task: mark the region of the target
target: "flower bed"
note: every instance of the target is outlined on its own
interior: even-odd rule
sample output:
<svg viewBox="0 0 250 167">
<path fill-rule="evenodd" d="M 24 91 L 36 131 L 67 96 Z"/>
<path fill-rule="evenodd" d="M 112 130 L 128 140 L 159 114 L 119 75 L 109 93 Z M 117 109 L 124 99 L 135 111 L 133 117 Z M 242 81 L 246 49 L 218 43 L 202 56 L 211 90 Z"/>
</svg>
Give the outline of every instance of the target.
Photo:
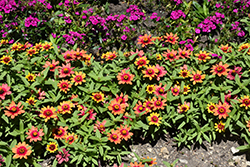
<svg viewBox="0 0 250 167">
<path fill-rule="evenodd" d="M 148 14 L 142 9 L 158 10 L 149 2 L 142 2 L 136 5 L 128 1 L 119 4 L 129 4 L 124 14 L 117 15 L 109 13 L 109 1 L 104 5 L 93 2 L 85 3 L 74 1 L 19 1 L 9 0 L 7 5 L 3 0 L 0 4 L 1 39 L 0 48 L 0 124 L 0 156 L 0 163 L 4 166 L 40 166 L 39 162 L 54 155 L 53 166 L 70 166 L 74 165 L 91 166 L 113 165 L 116 161 L 121 165 L 122 157 L 130 153 L 128 146 L 140 137 L 155 140 L 163 133 L 167 133 L 170 129 L 176 132 L 174 138 L 178 146 L 184 145 L 190 148 L 190 144 L 197 143 L 201 144 L 204 140 L 211 142 L 226 131 L 239 136 L 249 143 L 250 129 L 249 108 L 250 104 L 249 89 L 250 46 L 248 42 L 249 30 L 247 26 L 248 22 L 249 1 L 234 1 L 232 6 L 228 6 L 230 1 L 221 2 L 205 1 L 202 5 L 195 1 L 186 2 L 178 1 L 161 1 L 165 8 L 158 7 L 166 12 L 168 17 L 161 17 L 155 12 Z M 130 166 L 149 166 L 155 164 L 155 159 L 137 156 L 139 162 L 131 162 Z M 203 35 L 208 35 L 210 44 L 206 49 L 201 49 L 198 42 Z M 151 34 L 146 32 L 142 24 L 148 20 L 154 25 Z M 230 39 L 234 38 L 243 43 L 235 43 L 233 40 L 229 41 L 229 33 Z M 248 149 L 249 145 L 238 148 L 242 150 Z M 218 31 L 220 35 L 216 38 L 213 37 Z"/>
</svg>

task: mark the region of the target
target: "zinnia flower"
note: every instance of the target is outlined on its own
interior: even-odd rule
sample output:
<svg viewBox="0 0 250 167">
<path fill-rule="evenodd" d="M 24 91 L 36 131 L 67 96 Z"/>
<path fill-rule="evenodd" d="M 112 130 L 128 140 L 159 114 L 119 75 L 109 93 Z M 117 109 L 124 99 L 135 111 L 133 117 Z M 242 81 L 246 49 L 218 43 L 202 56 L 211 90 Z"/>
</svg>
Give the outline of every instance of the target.
<svg viewBox="0 0 250 167">
<path fill-rule="evenodd" d="M 30 48 L 29 50 L 28 48 L 26 55 L 33 56 L 33 55 L 38 53 L 36 49 L 34 48 Z"/>
<path fill-rule="evenodd" d="M 210 54 L 205 51 L 203 53 L 201 50 L 199 54 L 195 54 L 195 56 L 199 57 L 197 59 L 200 61 L 207 62 L 205 61 L 212 58 L 208 55 Z"/>
<path fill-rule="evenodd" d="M 209 103 L 211 104 L 207 104 L 208 113 L 214 113 L 216 109 L 217 109 L 215 104 L 211 102 Z"/>
<path fill-rule="evenodd" d="M 43 130 L 44 129 L 40 129 L 38 132 L 38 128 L 33 126 L 32 127 L 32 128 L 28 130 L 30 131 L 25 133 L 29 136 L 25 139 L 30 139 L 29 143 L 30 142 L 33 142 L 31 141 L 37 142 L 39 140 L 40 141 L 43 139 L 41 137 L 44 135 Z"/>
<path fill-rule="evenodd" d="M 50 151 L 48 152 L 53 153 L 58 150 L 58 144 L 55 142 L 50 142 L 47 146 L 47 151 Z"/>
<path fill-rule="evenodd" d="M 86 74 L 82 72 L 75 72 L 74 76 L 73 74 L 71 79 L 72 83 L 73 81 L 76 87 L 79 83 L 80 86 L 82 83 L 82 82 L 86 82 L 87 81 L 83 79 L 86 77 Z"/>
<path fill-rule="evenodd" d="M 51 41 L 50 43 L 44 42 L 46 43 L 42 44 L 42 48 L 41 51 L 45 51 L 44 50 L 48 51 L 48 50 L 53 48 L 52 45 Z"/>
<path fill-rule="evenodd" d="M 183 90 L 183 94 L 187 95 L 188 93 L 189 91 L 190 93 L 190 89 L 189 85 L 184 85 Z"/>
<path fill-rule="evenodd" d="M 133 63 L 138 66 L 137 69 L 139 69 L 144 66 L 145 66 L 149 63 L 149 59 L 148 61 L 146 56 L 138 58 L 137 58 L 135 62 Z"/>
<path fill-rule="evenodd" d="M 185 103 L 183 104 L 178 106 L 177 112 L 181 114 L 182 113 L 187 112 L 190 108 L 190 103 L 183 102 Z"/>
<path fill-rule="evenodd" d="M 131 82 L 133 79 L 135 75 L 129 73 L 129 71 L 127 74 L 125 70 L 122 70 L 121 73 L 118 73 L 117 78 L 119 82 L 117 83 L 120 84 L 128 84 L 132 85 L 132 82 Z"/>
<path fill-rule="evenodd" d="M 4 110 L 6 116 L 11 117 L 11 119 L 14 119 L 16 116 L 25 112 L 26 111 L 22 110 L 23 108 L 24 107 L 20 105 L 23 103 L 20 102 L 16 105 L 14 101 L 12 101 L 10 105 L 5 108 L 8 110 Z"/>
<path fill-rule="evenodd" d="M 186 46 L 183 50 L 180 48 L 178 48 L 179 57 L 184 58 L 182 59 L 189 58 L 190 58 L 191 53 L 189 49 L 187 50 Z"/>
<path fill-rule="evenodd" d="M 218 124 L 216 122 L 214 128 L 215 128 L 217 132 L 218 130 L 220 134 L 222 131 L 225 132 L 225 122 L 224 124 L 221 120 Z"/>
<path fill-rule="evenodd" d="M 110 141 L 116 143 L 114 144 L 118 144 L 122 141 L 121 140 L 120 134 L 118 130 L 115 131 L 114 129 L 111 129 L 111 133 L 107 133 L 108 139 Z"/>
<path fill-rule="evenodd" d="M 54 139 L 65 139 L 67 132 L 68 126 L 64 127 L 64 129 L 61 125 L 60 127 L 54 128 L 52 131 L 52 133 L 54 137 Z"/>
<path fill-rule="evenodd" d="M 154 111 L 158 109 L 164 110 L 164 107 L 168 105 L 164 103 L 167 101 L 165 100 L 161 100 L 161 98 L 160 96 L 157 100 L 156 97 L 153 97 L 152 101 L 153 99 L 153 109 Z"/>
<path fill-rule="evenodd" d="M 171 91 L 174 96 L 178 96 L 180 91 L 180 86 L 175 85 L 175 86 L 171 88 Z"/>
<path fill-rule="evenodd" d="M 202 81 L 205 77 L 205 74 L 201 75 L 202 72 L 198 70 L 197 70 L 196 74 L 193 70 L 192 73 L 193 74 L 189 76 L 191 77 L 190 81 L 193 81 L 193 85 L 194 85 L 199 82 L 200 83 L 204 82 Z"/>
<path fill-rule="evenodd" d="M 16 144 L 15 147 L 12 148 L 12 152 L 16 154 L 12 157 L 14 158 L 18 158 L 22 159 L 23 158 L 27 159 L 27 155 L 28 157 L 32 152 L 31 147 L 27 144 L 24 142 L 21 143 L 20 141 L 17 146 Z"/>
<path fill-rule="evenodd" d="M 239 98 L 239 102 L 243 104 L 240 104 L 240 107 L 245 107 L 246 111 L 248 108 L 249 106 L 250 108 L 250 100 L 249 95 L 246 96 L 245 94 L 243 97 L 242 96 L 240 100 Z"/>
<path fill-rule="evenodd" d="M 215 116 L 219 115 L 219 119 L 221 119 L 223 117 L 225 120 L 228 115 L 229 117 L 228 113 L 232 111 L 229 109 L 231 107 L 225 103 L 221 104 L 221 102 L 218 103 L 220 104 L 216 104 L 216 109 L 214 110 L 214 114 Z"/>
<path fill-rule="evenodd" d="M 145 75 L 143 76 L 144 78 L 147 77 L 151 80 L 156 76 L 157 76 L 157 74 L 159 70 L 154 66 L 148 65 L 150 66 L 146 66 L 146 70 L 144 70 L 141 72 Z"/>
<path fill-rule="evenodd" d="M 119 128 L 118 126 L 117 129 L 120 133 L 121 139 L 123 139 L 127 141 L 129 139 L 130 139 L 133 134 L 132 132 L 128 132 L 130 131 L 130 127 L 126 127 L 128 126 L 126 125 L 123 127 L 121 124 Z"/>
<path fill-rule="evenodd" d="M 157 113 L 151 113 L 150 116 L 147 117 L 148 121 L 149 121 L 149 125 L 154 125 L 158 126 L 162 123 L 161 122 L 162 117 L 158 117 L 161 115 Z"/>
<path fill-rule="evenodd" d="M 74 60 L 74 56 L 72 52 L 72 51 L 67 50 L 64 54 L 63 52 L 62 54 L 64 58 L 66 63 L 70 62 L 70 61 Z"/>
<path fill-rule="evenodd" d="M 190 76 L 190 72 L 185 69 L 181 70 L 179 73 L 180 75 L 178 76 L 185 78 L 191 77 Z"/>
<path fill-rule="evenodd" d="M 45 122 L 46 122 L 51 118 L 55 118 L 53 119 L 57 118 L 56 111 L 57 110 L 53 107 L 48 106 L 43 108 L 42 108 L 40 112 L 40 115 L 39 116 L 43 118 L 45 118 Z"/>
<path fill-rule="evenodd" d="M 154 93 L 155 95 L 161 97 L 159 96 L 164 96 L 162 97 L 167 98 L 167 91 L 165 89 L 167 85 L 165 84 L 162 88 L 162 84 L 161 82 L 159 86 L 156 85 L 155 88 L 155 92 Z"/>
<path fill-rule="evenodd" d="M 172 50 L 171 52 L 168 48 L 166 53 L 164 50 L 163 55 L 165 58 L 165 60 L 169 60 L 171 62 L 179 59 L 179 56 L 177 56 L 177 51 L 176 51 L 172 49 Z"/>
<path fill-rule="evenodd" d="M 154 93 L 155 91 L 155 86 L 153 85 L 148 85 L 146 91 L 150 94 Z"/>
<path fill-rule="evenodd" d="M 150 158 L 148 155 L 147 158 L 142 158 L 145 159 L 151 159 L 151 161 L 147 161 L 146 163 L 150 166 L 154 166 L 152 165 L 157 164 L 156 159 L 157 158 Z"/>
<path fill-rule="evenodd" d="M 73 133 L 72 134 L 68 133 L 65 137 L 65 142 L 71 144 L 76 140 L 77 140 L 78 137 L 76 137 L 78 136 Z"/>
<path fill-rule="evenodd" d="M 26 103 L 28 103 L 30 105 L 36 105 L 34 104 L 38 101 L 34 99 L 36 98 L 32 97 L 29 97 L 31 98 L 27 99 Z"/>
<path fill-rule="evenodd" d="M 163 66 L 158 66 L 160 65 L 156 64 L 156 69 L 157 67 L 158 71 L 156 78 L 157 76 L 157 81 L 160 81 L 160 77 L 163 77 L 167 72 Z"/>
<path fill-rule="evenodd" d="M 56 65 L 59 64 L 59 61 L 55 61 L 53 58 L 52 63 L 48 61 L 46 61 L 45 65 L 43 67 L 45 68 L 49 67 L 51 72 L 54 72 L 56 68 L 57 69 L 61 67 Z"/>
<path fill-rule="evenodd" d="M 109 110 L 112 111 L 113 114 L 116 115 L 123 114 L 125 112 L 125 108 L 126 108 L 125 104 L 121 104 L 122 100 L 123 99 L 119 99 L 118 102 L 115 98 L 114 101 L 113 99 L 108 107 Z"/>
<path fill-rule="evenodd" d="M 232 52 L 231 48 L 232 50 L 232 47 L 229 47 L 228 44 L 224 45 L 221 44 L 221 46 L 217 46 L 225 53 L 230 53 Z"/>
<path fill-rule="evenodd" d="M 242 69 L 242 67 L 237 67 L 235 65 L 233 70 L 231 69 L 230 69 L 228 74 L 227 77 L 228 79 L 233 80 L 234 80 L 237 73 L 239 76 L 240 79 L 241 77 L 242 72 L 240 72 Z"/>
<path fill-rule="evenodd" d="M 0 59 L 3 64 L 10 65 L 8 64 L 12 61 L 12 57 L 7 55 L 5 56 L 4 56 Z"/>
<path fill-rule="evenodd" d="M 173 35 L 172 31 L 170 34 L 166 33 L 166 36 L 163 37 L 166 39 L 165 42 L 168 42 L 172 44 L 178 43 L 177 39 L 180 37 L 177 37 L 177 34 Z"/>
<path fill-rule="evenodd" d="M 0 97 L 3 101 L 4 100 L 6 95 L 9 95 L 13 92 L 9 91 L 10 89 L 10 88 L 7 84 L 3 83 L 0 87 Z"/>
<path fill-rule="evenodd" d="M 146 35 L 142 36 L 139 36 L 139 38 L 137 44 L 142 44 L 142 47 L 146 46 L 144 45 L 155 44 L 152 42 L 152 38 L 151 35 L 144 34 Z"/>
<path fill-rule="evenodd" d="M 137 115 L 138 115 L 143 112 L 147 110 L 146 109 L 141 102 L 142 101 L 138 101 L 138 104 L 137 102 L 136 106 L 132 109 L 136 111 L 133 112 Z M 144 112 L 144 114 L 145 114 L 145 113 Z"/>
<path fill-rule="evenodd" d="M 67 152 L 70 152 L 65 150 L 67 149 L 63 148 L 62 151 L 64 152 L 59 151 L 59 152 L 56 156 L 58 163 L 59 164 L 63 163 L 64 162 L 68 162 L 69 160 L 69 156 L 71 155 Z"/>
<path fill-rule="evenodd" d="M 60 103 L 60 106 L 58 106 L 58 113 L 63 114 L 67 114 L 65 113 L 71 114 L 71 111 L 74 106 L 72 102 L 70 101 L 64 101 Z"/>
<path fill-rule="evenodd" d="M 216 75 L 217 74 L 219 76 L 224 75 L 228 75 L 228 73 L 229 69 L 226 69 L 230 66 L 227 64 L 222 65 L 222 62 L 218 63 L 220 64 L 212 65 L 214 66 L 210 69 L 213 69 L 209 72 L 212 72 L 212 75 Z"/>
<path fill-rule="evenodd" d="M 63 93 L 67 93 L 67 91 L 69 91 L 72 85 L 68 80 L 62 80 L 56 85 L 59 87 L 60 91 L 65 92 Z"/>
<path fill-rule="evenodd" d="M 62 78 L 67 77 L 65 76 L 70 76 L 71 74 L 75 74 L 74 73 L 73 69 L 76 67 L 72 67 L 71 69 L 71 64 L 69 63 L 65 65 L 63 64 L 61 68 L 59 77 Z"/>
<path fill-rule="evenodd" d="M 104 100 L 104 94 L 101 92 L 97 93 L 92 93 L 92 96 L 91 96 L 93 100 L 95 100 L 97 103 L 105 101 Z"/>
<path fill-rule="evenodd" d="M 34 74 L 30 73 L 27 74 L 29 75 L 26 75 L 25 79 L 26 77 L 28 81 L 33 81 L 34 83 L 36 76 Z"/>
<path fill-rule="evenodd" d="M 95 133 L 97 129 L 103 134 L 104 131 L 105 133 L 105 125 L 107 121 L 105 120 L 102 121 L 104 122 L 101 122 L 97 120 L 95 125 L 94 126 L 94 131 Z"/>
</svg>

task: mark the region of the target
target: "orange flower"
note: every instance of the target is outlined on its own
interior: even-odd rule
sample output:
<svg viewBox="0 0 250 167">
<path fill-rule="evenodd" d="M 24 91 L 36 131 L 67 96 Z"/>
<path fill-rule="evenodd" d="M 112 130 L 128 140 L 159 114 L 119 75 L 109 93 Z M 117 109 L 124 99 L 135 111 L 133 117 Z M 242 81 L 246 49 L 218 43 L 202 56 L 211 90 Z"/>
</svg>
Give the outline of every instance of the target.
<svg viewBox="0 0 250 167">
<path fill-rule="evenodd" d="M 146 157 L 148 158 L 142 158 L 145 159 L 151 159 L 151 161 L 147 161 L 146 163 L 150 166 L 154 166 L 152 165 L 157 164 L 156 159 L 157 158 L 152 159 L 154 158 L 149 158 L 149 156 Z"/>
<path fill-rule="evenodd" d="M 72 85 L 68 80 L 62 80 L 56 85 L 59 87 L 60 91 L 64 91 L 62 92 L 67 93 L 67 91 L 69 91 Z"/>
<path fill-rule="evenodd" d="M 163 52 L 163 56 L 166 57 L 165 60 L 169 60 L 171 62 L 179 59 L 179 56 L 177 56 L 177 51 L 176 51 L 172 49 L 171 53 L 169 49 L 167 49 L 167 52 Z"/>
<path fill-rule="evenodd" d="M 123 127 L 121 124 L 119 128 L 118 126 L 117 129 L 120 133 L 121 138 L 127 141 L 129 139 L 130 139 L 133 134 L 132 132 L 128 132 L 130 131 L 130 127 L 126 127 L 128 126 L 126 125 Z"/>
<path fill-rule="evenodd" d="M 119 144 L 121 142 L 121 138 L 120 134 L 118 130 L 115 131 L 114 129 L 111 129 L 111 133 L 107 133 L 108 139 L 109 140 L 112 142 L 116 143 L 114 144 Z"/>
<path fill-rule="evenodd" d="M 16 144 L 15 147 L 12 148 L 12 152 L 16 154 L 12 157 L 14 158 L 18 158 L 22 159 L 23 158 L 27 159 L 27 155 L 28 157 L 32 152 L 30 149 L 32 148 L 27 144 L 24 142 L 21 143 L 20 141 L 17 146 Z"/>
<path fill-rule="evenodd" d="M 246 127 L 248 127 L 249 129 L 248 129 L 250 133 L 250 130 L 250 120 L 246 121 L 247 124 Z"/>
<path fill-rule="evenodd" d="M 119 99 L 118 102 L 115 98 L 114 101 L 113 99 L 108 107 L 109 110 L 112 111 L 113 114 L 116 115 L 123 114 L 125 111 L 126 106 L 125 104 L 121 104 L 122 100 L 123 99 Z"/>
<path fill-rule="evenodd" d="M 136 106 L 132 109 L 136 111 L 133 112 L 137 115 L 145 111 L 146 109 L 141 102 L 142 101 L 138 101 L 138 104 L 137 102 Z M 145 112 L 144 114 L 146 114 Z"/>
<path fill-rule="evenodd" d="M 68 126 L 64 127 L 64 129 L 61 125 L 59 128 L 56 128 L 52 129 L 52 133 L 54 137 L 54 139 L 65 139 L 67 132 Z"/>
<path fill-rule="evenodd" d="M 152 98 L 152 100 L 147 99 L 149 100 L 147 100 L 143 103 L 143 107 L 147 108 L 146 109 L 146 113 L 147 113 L 151 112 L 154 106 L 153 105 L 154 102 Z"/>
<path fill-rule="evenodd" d="M 78 137 L 76 137 L 78 136 L 73 133 L 72 134 L 68 133 L 65 137 L 65 142 L 71 144 L 76 140 L 77 140 Z"/>
<path fill-rule="evenodd" d="M 228 73 L 229 69 L 226 69 L 230 66 L 227 64 L 222 65 L 222 62 L 218 63 L 220 64 L 212 65 L 214 66 L 210 69 L 213 69 L 209 72 L 212 72 L 212 75 L 216 75 L 217 74 L 219 76 L 224 75 L 228 75 Z"/>
<path fill-rule="evenodd" d="M 250 54 L 250 44 L 249 43 L 245 43 L 245 44 L 240 45 L 238 51 L 240 51 L 245 52 L 243 51 L 248 50 L 247 54 Z"/>
<path fill-rule="evenodd" d="M 186 58 L 190 58 L 190 54 L 191 55 L 189 48 L 187 51 L 186 48 L 187 50 L 186 46 L 183 50 L 180 48 L 178 48 L 179 54 L 180 57 L 184 59 Z"/>
<path fill-rule="evenodd" d="M 148 65 L 150 66 L 146 66 L 146 70 L 144 70 L 141 72 L 145 75 L 142 77 L 149 77 L 149 78 L 151 81 L 153 77 L 157 76 L 157 74 L 159 70 L 154 66 Z"/>
<path fill-rule="evenodd" d="M 154 105 L 153 109 L 154 111 L 158 109 L 164 110 L 164 107 L 168 105 L 166 103 L 165 105 L 166 100 L 161 100 L 161 98 L 160 96 L 157 100 L 156 97 L 153 97 L 153 107 Z"/>
<path fill-rule="evenodd" d="M 133 63 L 138 66 L 137 69 L 139 69 L 144 66 L 145 66 L 149 63 L 149 59 L 148 61 L 146 56 L 138 58 L 137 58 L 135 62 Z"/>
<path fill-rule="evenodd" d="M 212 58 L 208 55 L 210 54 L 205 51 L 203 53 L 201 50 L 199 54 L 195 54 L 195 56 L 199 57 L 197 59 L 200 61 L 204 61 L 205 63 L 207 59 L 211 59 Z"/>
<path fill-rule="evenodd" d="M 219 115 L 219 119 L 221 119 L 223 117 L 225 120 L 228 115 L 229 117 L 228 113 L 232 111 L 229 109 L 231 107 L 225 103 L 224 102 L 222 106 L 221 102 L 218 103 L 220 104 L 216 104 L 216 109 L 214 110 L 214 114 L 215 116 Z"/>
<path fill-rule="evenodd" d="M 131 82 L 133 79 L 135 75 L 129 73 L 129 71 L 127 74 L 125 70 L 122 70 L 120 74 L 119 72 L 117 78 L 119 82 L 117 83 L 120 84 L 128 84 L 132 85 L 132 82 Z"/>
<path fill-rule="evenodd" d="M 194 85 L 199 82 L 200 83 L 204 82 L 201 80 L 205 78 L 205 74 L 201 75 L 202 72 L 198 70 L 197 70 L 196 74 L 193 70 L 192 73 L 193 74 L 189 76 L 191 77 L 190 81 L 193 81 L 193 85 Z"/>
<path fill-rule="evenodd" d="M 221 46 L 217 46 L 225 53 L 230 53 L 232 52 L 231 48 L 232 50 L 232 47 L 229 47 L 228 44 L 224 45 L 221 44 Z"/>
<path fill-rule="evenodd" d="M 14 101 L 12 101 L 10 105 L 7 107 L 6 106 L 7 110 L 4 110 L 6 116 L 11 117 L 11 119 L 14 119 L 16 116 L 25 112 L 26 111 L 22 110 L 23 106 L 21 106 L 21 102 L 20 102 L 16 105 Z"/>
<path fill-rule="evenodd" d="M 108 52 L 104 54 L 103 53 L 101 58 L 104 59 L 105 57 L 106 61 L 111 60 L 111 61 L 115 59 L 117 57 L 118 53 L 115 51 L 111 52 Z"/>
<path fill-rule="evenodd" d="M 51 118 L 55 118 L 53 119 L 57 118 L 56 111 L 55 113 L 56 109 L 53 107 L 47 106 L 47 108 L 45 107 L 41 109 L 40 114 L 39 116 L 43 118 L 45 118 L 45 122 L 46 122 Z"/>
<path fill-rule="evenodd" d="M 25 139 L 30 139 L 30 142 L 34 141 L 35 142 L 39 141 L 37 140 L 41 141 L 43 139 L 40 137 L 44 135 L 43 130 L 44 129 L 40 129 L 38 132 L 38 128 L 33 126 L 32 127 L 32 128 L 28 130 L 30 131 L 25 133 L 29 136 Z"/>
<path fill-rule="evenodd" d="M 137 44 L 142 44 L 142 48 L 143 47 L 146 45 L 151 44 L 155 44 L 151 41 L 153 41 L 151 35 L 144 34 L 146 35 L 142 36 L 139 36 L 139 38 Z"/>
<path fill-rule="evenodd" d="M 177 37 L 177 34 L 173 35 L 172 31 L 170 34 L 166 33 L 166 36 L 163 37 L 167 40 L 164 42 L 168 42 L 172 44 L 178 43 L 177 39 L 180 37 Z"/>
<path fill-rule="evenodd" d="M 130 166 L 127 167 L 144 167 L 144 166 L 141 161 L 139 164 L 137 162 L 133 163 L 131 161 Z"/>
</svg>

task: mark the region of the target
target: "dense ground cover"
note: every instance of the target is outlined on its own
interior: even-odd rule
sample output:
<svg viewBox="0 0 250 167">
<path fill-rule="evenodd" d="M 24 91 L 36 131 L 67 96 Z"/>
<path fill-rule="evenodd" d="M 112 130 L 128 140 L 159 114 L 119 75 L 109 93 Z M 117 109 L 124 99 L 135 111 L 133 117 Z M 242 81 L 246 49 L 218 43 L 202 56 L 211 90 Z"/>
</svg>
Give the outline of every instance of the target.
<svg viewBox="0 0 250 167">
<path fill-rule="evenodd" d="M 249 25 L 250 1 L 245 0 L 225 1 L 185 1 L 179 0 L 167 1 L 125 1 L 114 3 L 99 1 L 52 1 L 38 0 L 28 1 L 0 0 L 0 33 L 1 37 L 0 50 L 0 152 L 0 163 L 4 166 L 40 166 L 39 162 L 54 156 L 53 166 L 103 166 L 107 164 L 122 163 L 122 157 L 130 153 L 129 145 L 134 143 L 139 138 L 149 138 L 156 141 L 161 134 L 174 130 L 176 145 L 189 147 L 194 143 L 210 142 L 223 135 L 226 131 L 242 138 L 250 144 L 250 111 L 249 82 L 250 62 Z M 137 157 L 138 161 L 129 163 L 131 167 L 155 165 L 155 160 L 149 157 Z M 238 148 L 242 150 L 250 149 L 249 145 Z M 116 4 L 121 10 L 113 9 Z"/>
</svg>

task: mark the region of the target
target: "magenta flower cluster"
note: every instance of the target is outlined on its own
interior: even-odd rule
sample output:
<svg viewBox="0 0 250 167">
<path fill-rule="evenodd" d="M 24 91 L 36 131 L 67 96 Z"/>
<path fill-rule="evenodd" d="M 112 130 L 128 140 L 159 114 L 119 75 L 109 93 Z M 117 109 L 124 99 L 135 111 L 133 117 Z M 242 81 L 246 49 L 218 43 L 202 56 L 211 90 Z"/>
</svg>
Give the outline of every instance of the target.
<svg viewBox="0 0 250 167">
<path fill-rule="evenodd" d="M 25 19 L 25 27 L 28 27 L 32 26 L 37 27 L 37 23 L 41 21 L 37 18 L 31 16 L 33 15 L 30 15 L 29 17 Z"/>
<path fill-rule="evenodd" d="M 18 6 L 18 4 L 16 4 L 15 0 L 0 0 L 0 11 L 4 11 L 4 13 L 10 13 L 12 11 L 16 10 L 16 9 Z"/>
<path fill-rule="evenodd" d="M 217 28 L 216 25 L 221 24 L 223 24 L 222 19 L 226 18 L 225 17 L 224 14 L 223 14 L 216 12 L 214 16 L 210 16 L 208 17 L 202 22 L 197 26 L 202 29 L 202 32 L 211 32 L 211 30 L 213 30 Z M 196 33 L 200 33 L 201 32 L 197 29 L 196 28 Z"/>
<path fill-rule="evenodd" d="M 150 19 L 153 19 L 151 20 L 156 19 L 156 21 L 159 21 L 161 17 L 157 17 L 158 14 L 156 13 L 152 13 L 152 16 L 151 14 Z"/>
<path fill-rule="evenodd" d="M 174 2 L 175 2 L 177 6 L 181 4 L 182 3 L 184 2 L 181 0 L 174 0 Z"/>
<path fill-rule="evenodd" d="M 142 18 L 144 21 L 146 18 L 146 17 L 142 11 L 141 13 L 141 9 L 139 9 L 137 5 L 130 5 L 128 9 L 125 11 L 128 13 L 130 13 L 129 20 L 132 21 L 132 20 L 135 21 L 140 20 Z"/>
<path fill-rule="evenodd" d="M 242 30 L 241 29 L 239 26 L 240 23 L 236 21 L 237 22 L 232 23 L 231 26 L 232 26 L 231 30 L 236 32 L 239 37 L 241 37 L 245 36 L 245 32 Z"/>
<path fill-rule="evenodd" d="M 82 34 L 77 32 L 70 31 L 69 34 L 67 34 L 63 35 L 63 38 L 65 38 L 67 43 L 70 44 L 74 45 L 76 40 L 78 40 L 78 38 L 81 39 L 83 38 L 83 36 L 87 35 L 83 33 Z"/>
<path fill-rule="evenodd" d="M 170 18 L 174 20 L 176 20 L 180 18 L 182 16 L 184 19 L 186 17 L 185 13 L 181 10 L 175 10 L 177 11 L 172 11 L 171 14 Z"/>
</svg>

